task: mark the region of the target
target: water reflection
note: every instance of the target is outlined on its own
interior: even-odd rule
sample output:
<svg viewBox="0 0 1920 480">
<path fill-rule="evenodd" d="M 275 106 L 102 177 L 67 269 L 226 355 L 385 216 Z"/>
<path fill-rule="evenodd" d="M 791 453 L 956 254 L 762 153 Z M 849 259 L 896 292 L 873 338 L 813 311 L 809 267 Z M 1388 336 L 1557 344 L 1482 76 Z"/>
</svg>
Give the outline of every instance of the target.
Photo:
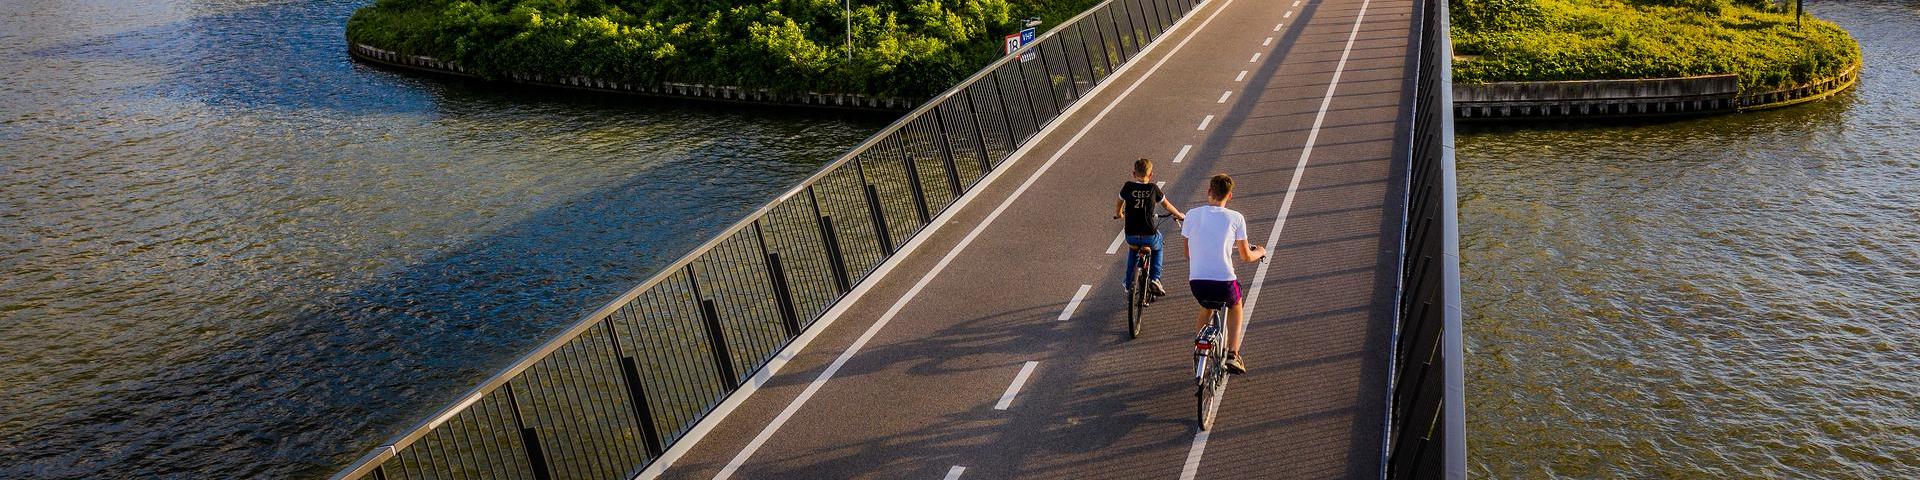
<svg viewBox="0 0 1920 480">
<path fill-rule="evenodd" d="M 0 6 L 0 158 L 0 379 L 0 478 L 249 478 L 321 475 L 430 411 L 551 331 L 618 293 L 877 128 L 886 118 L 635 101 L 564 94 L 521 93 L 374 70 L 348 62 L 340 42 L 345 17 L 362 1 L 274 2 L 24 2 Z"/>
<path fill-rule="evenodd" d="M 1814 105 L 1740 115 L 1590 128 L 1470 129 L 1459 137 L 1466 322 L 1470 459 L 1475 475 L 1500 478 L 1912 478 L 1919 474 L 1920 391 L 1906 373 L 1920 367 L 1920 355 L 1909 340 L 1920 333 L 1920 138 L 1912 95 L 1920 89 L 1919 12 L 1898 1 L 1817 3 L 1814 13 L 1839 21 L 1863 43 L 1867 63 L 1857 89 Z"/>
</svg>

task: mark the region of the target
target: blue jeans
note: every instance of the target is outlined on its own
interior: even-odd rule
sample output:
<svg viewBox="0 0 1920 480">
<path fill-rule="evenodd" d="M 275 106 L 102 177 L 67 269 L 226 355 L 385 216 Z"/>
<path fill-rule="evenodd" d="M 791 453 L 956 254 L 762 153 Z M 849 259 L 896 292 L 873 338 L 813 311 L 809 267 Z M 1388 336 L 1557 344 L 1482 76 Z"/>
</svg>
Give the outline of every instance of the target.
<svg viewBox="0 0 1920 480">
<path fill-rule="evenodd" d="M 1155 281 L 1159 280 L 1161 276 L 1163 247 L 1161 234 L 1157 233 L 1149 236 L 1137 236 L 1129 235 L 1125 237 L 1126 243 L 1131 246 L 1148 246 L 1152 247 L 1150 262 L 1149 279 Z M 1138 267 L 1136 257 L 1130 250 L 1127 255 L 1127 264 L 1124 285 L 1129 288 L 1133 285 L 1135 272 Z"/>
</svg>

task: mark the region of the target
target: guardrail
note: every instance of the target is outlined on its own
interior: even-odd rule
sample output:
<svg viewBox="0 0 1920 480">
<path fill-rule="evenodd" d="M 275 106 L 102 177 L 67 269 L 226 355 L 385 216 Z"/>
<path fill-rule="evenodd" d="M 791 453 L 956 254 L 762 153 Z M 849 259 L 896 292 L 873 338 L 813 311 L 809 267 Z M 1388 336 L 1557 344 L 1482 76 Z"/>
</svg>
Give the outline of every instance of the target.
<svg viewBox="0 0 1920 480">
<path fill-rule="evenodd" d="M 1448 30 L 1447 0 L 1422 1 L 1420 31 L 1414 37 L 1419 49 L 1406 201 L 1407 208 L 1397 320 L 1391 364 L 1384 478 L 1400 479 L 1465 479 L 1465 446 L 1457 212 L 1454 163 L 1450 41 Z"/>
<path fill-rule="evenodd" d="M 336 474 L 334 479 L 507 478 L 535 480 L 629 478 L 641 471 L 794 338 L 944 209 L 1059 115 L 1199 4 L 1201 0 L 1108 0 L 1069 20 L 917 108 L 717 236 L 505 368 L 427 420 L 399 434 Z"/>
</svg>

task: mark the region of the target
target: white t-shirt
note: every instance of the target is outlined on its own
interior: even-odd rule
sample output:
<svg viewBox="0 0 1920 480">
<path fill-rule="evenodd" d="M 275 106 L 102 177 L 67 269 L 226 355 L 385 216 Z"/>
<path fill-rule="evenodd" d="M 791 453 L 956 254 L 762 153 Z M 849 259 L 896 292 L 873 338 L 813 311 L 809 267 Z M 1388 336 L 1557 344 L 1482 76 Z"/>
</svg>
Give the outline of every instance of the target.
<svg viewBox="0 0 1920 480">
<path fill-rule="evenodd" d="M 1187 211 L 1181 234 L 1188 240 L 1189 266 L 1189 280 L 1204 280 L 1229 281 L 1237 279 L 1232 262 L 1235 250 L 1233 242 L 1248 239 L 1246 222 L 1240 213 L 1220 206 L 1207 205 Z"/>
</svg>

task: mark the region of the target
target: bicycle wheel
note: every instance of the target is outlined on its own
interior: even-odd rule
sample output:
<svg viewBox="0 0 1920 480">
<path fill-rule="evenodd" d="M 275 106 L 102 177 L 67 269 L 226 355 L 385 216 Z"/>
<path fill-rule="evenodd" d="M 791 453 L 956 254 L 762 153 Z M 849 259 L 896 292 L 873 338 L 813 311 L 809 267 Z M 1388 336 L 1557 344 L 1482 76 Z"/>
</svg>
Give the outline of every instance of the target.
<svg viewBox="0 0 1920 480">
<path fill-rule="evenodd" d="M 1130 293 L 1129 304 L 1128 326 L 1130 338 L 1138 338 L 1145 307 L 1149 293 L 1147 287 L 1149 281 L 1146 276 L 1148 271 L 1145 258 L 1139 258 L 1140 261 L 1136 262 L 1139 266 L 1134 276 L 1134 282 Z M 1146 257 L 1143 255 L 1135 254 L 1139 257 Z"/>
<path fill-rule="evenodd" d="M 1197 386 L 1196 397 L 1198 426 L 1201 431 L 1210 430 L 1212 423 L 1212 418 L 1209 406 L 1212 397 L 1209 393 L 1209 389 L 1206 385 Z"/>
</svg>

